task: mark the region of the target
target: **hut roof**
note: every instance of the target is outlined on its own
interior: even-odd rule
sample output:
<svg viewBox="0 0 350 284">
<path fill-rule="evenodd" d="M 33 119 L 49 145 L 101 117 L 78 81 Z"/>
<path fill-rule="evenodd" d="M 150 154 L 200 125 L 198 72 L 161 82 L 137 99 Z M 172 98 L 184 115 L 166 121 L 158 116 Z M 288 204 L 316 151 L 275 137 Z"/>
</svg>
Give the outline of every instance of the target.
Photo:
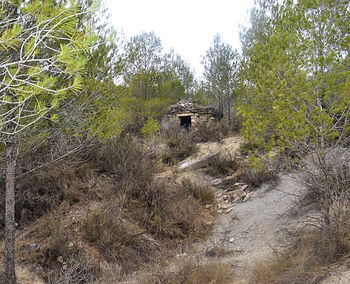
<svg viewBox="0 0 350 284">
<path fill-rule="evenodd" d="M 176 104 L 169 106 L 166 112 L 166 115 L 174 115 L 182 113 L 188 113 L 205 114 L 209 114 L 214 116 L 218 116 L 219 115 L 217 110 L 213 107 L 209 107 L 194 103 L 190 101 L 186 100 L 181 100 Z"/>
</svg>

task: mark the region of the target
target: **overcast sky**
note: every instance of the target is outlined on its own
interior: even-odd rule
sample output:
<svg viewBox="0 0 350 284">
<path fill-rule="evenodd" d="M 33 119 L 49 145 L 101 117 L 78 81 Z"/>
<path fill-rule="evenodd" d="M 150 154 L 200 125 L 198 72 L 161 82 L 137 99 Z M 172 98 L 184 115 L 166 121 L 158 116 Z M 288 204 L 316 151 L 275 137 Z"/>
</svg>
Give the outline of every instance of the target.
<svg viewBox="0 0 350 284">
<path fill-rule="evenodd" d="M 239 24 L 247 25 L 248 21 L 247 10 L 253 6 L 255 0 L 105 0 L 110 11 L 112 23 L 117 30 L 123 30 L 127 38 L 140 33 L 143 31 L 148 32 L 152 31 L 161 39 L 163 47 L 167 50 L 172 48 L 185 60 L 190 63 L 191 67 L 196 71 L 197 77 L 202 74 L 201 57 L 210 46 L 216 33 L 220 34 L 223 41 L 231 45 L 240 51 L 239 32 Z"/>
</svg>

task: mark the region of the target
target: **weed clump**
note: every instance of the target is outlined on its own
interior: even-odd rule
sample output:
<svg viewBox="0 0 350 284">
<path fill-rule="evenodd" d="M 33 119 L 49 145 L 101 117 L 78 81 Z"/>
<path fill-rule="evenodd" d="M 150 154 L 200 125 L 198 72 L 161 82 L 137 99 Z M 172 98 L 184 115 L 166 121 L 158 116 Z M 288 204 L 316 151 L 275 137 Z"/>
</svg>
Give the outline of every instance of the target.
<svg viewBox="0 0 350 284">
<path fill-rule="evenodd" d="M 142 237 L 142 233 L 141 229 L 134 225 L 124 218 L 113 209 L 113 206 L 109 205 L 101 208 L 99 208 L 89 214 L 82 227 L 85 238 L 91 243 L 97 246 L 108 261 L 117 261 L 125 270 L 129 272 L 137 269 L 140 263 L 148 262 L 150 258 L 152 250 L 152 246 L 146 239 Z"/>
<path fill-rule="evenodd" d="M 208 284 L 214 283 L 221 284 L 225 284 L 232 283 L 232 268 L 228 264 L 214 263 L 205 264 L 201 264 L 196 261 L 192 260 L 187 260 L 185 264 L 179 265 L 177 270 L 173 272 L 158 271 L 151 276 L 142 283 L 147 284 L 153 283 L 158 284 L 178 284 L 182 283 L 189 284 L 197 284 L 195 283 Z"/>
<path fill-rule="evenodd" d="M 190 133 L 187 130 L 178 128 L 171 128 L 166 130 L 164 134 L 165 138 L 164 137 L 166 148 L 162 155 L 162 161 L 167 164 L 173 165 L 195 153 L 198 151 L 198 147 L 193 140 Z"/>
<path fill-rule="evenodd" d="M 186 183 L 176 184 L 156 183 L 148 188 L 149 193 L 142 197 L 132 199 L 128 207 L 133 218 L 138 221 L 141 226 L 158 238 L 174 240 L 195 239 L 205 237 L 211 227 L 209 220 L 213 218 L 204 208 L 204 204 L 213 200 L 213 193 L 210 188 L 197 186 L 191 183 Z"/>
<path fill-rule="evenodd" d="M 239 166 L 237 161 L 236 158 L 231 155 L 223 155 L 219 154 L 221 155 L 216 155 L 208 159 L 206 165 L 206 172 L 212 176 L 220 177 L 221 176 L 226 176 L 231 174 L 237 170 Z"/>
<path fill-rule="evenodd" d="M 202 205 L 210 204 L 214 204 L 215 202 L 215 195 L 211 187 L 206 185 L 199 185 L 195 183 L 188 179 L 183 179 L 181 183 L 181 187 L 184 191 L 189 193 L 190 194 L 196 199 L 200 201 Z"/>
</svg>

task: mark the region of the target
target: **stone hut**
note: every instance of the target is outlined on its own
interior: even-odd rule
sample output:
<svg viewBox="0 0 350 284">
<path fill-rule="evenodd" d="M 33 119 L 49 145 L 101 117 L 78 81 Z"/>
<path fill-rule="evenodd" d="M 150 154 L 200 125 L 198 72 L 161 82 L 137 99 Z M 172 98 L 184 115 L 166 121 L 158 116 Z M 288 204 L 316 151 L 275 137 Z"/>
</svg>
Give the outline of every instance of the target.
<svg viewBox="0 0 350 284">
<path fill-rule="evenodd" d="M 215 108 L 203 106 L 186 100 L 182 100 L 176 104 L 169 106 L 166 112 L 162 121 L 163 127 L 167 128 L 171 125 L 178 125 L 183 127 L 187 129 L 194 128 L 198 125 L 204 123 L 210 123 L 210 121 L 214 121 L 219 119 L 220 117 L 218 112 Z"/>
</svg>

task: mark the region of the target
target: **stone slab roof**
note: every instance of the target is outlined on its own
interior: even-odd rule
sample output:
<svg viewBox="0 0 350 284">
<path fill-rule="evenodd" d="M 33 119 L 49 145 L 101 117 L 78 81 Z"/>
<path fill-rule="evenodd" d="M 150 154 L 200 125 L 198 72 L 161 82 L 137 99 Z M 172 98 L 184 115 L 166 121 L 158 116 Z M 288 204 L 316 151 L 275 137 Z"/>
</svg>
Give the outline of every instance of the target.
<svg viewBox="0 0 350 284">
<path fill-rule="evenodd" d="M 166 115 L 169 116 L 175 115 L 183 113 L 193 113 L 201 115 L 206 115 L 219 116 L 218 112 L 215 108 L 211 107 L 209 107 L 198 104 L 185 100 L 181 100 L 176 104 L 169 106 L 166 112 Z"/>
</svg>

